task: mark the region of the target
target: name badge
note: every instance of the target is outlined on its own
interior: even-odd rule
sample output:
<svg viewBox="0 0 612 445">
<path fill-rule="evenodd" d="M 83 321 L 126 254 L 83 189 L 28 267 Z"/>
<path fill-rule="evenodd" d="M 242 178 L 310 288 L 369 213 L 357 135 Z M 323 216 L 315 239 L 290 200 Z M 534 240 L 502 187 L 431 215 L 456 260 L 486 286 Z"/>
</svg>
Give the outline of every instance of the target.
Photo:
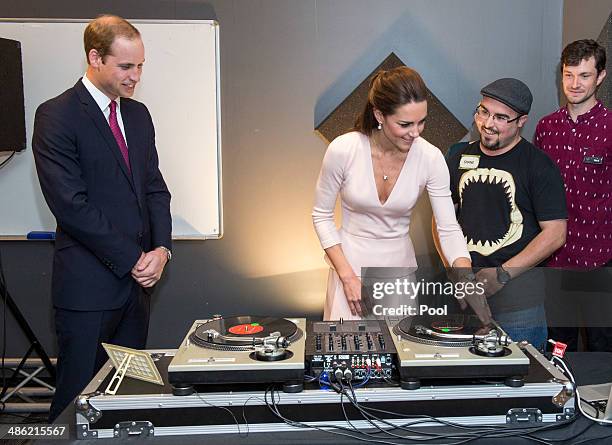
<svg viewBox="0 0 612 445">
<path fill-rule="evenodd" d="M 602 156 L 589 155 L 585 155 L 583 159 L 583 163 L 585 164 L 598 165 L 603 165 L 604 161 L 604 157 Z"/>
<path fill-rule="evenodd" d="M 459 169 L 465 170 L 474 169 L 478 167 L 479 163 L 479 155 L 465 155 L 465 154 L 461 156 L 461 157 L 459 165 Z"/>
</svg>

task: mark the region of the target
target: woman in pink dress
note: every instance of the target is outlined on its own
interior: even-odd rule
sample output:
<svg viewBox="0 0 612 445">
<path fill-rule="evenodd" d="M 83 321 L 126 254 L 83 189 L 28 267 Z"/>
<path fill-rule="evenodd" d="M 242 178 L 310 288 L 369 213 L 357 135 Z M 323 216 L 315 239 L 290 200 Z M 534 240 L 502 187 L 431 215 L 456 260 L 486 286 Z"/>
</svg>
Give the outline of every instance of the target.
<svg viewBox="0 0 612 445">
<path fill-rule="evenodd" d="M 406 66 L 386 71 L 381 71 L 372 80 L 365 109 L 357 119 L 354 130 L 338 137 L 328 146 L 316 187 L 315 203 L 312 215 L 315 229 L 330 265 L 324 314 L 324 320 L 355 319 L 362 317 L 361 284 L 361 267 L 416 267 L 415 253 L 409 234 L 411 213 L 422 191 L 427 190 L 436 221 L 441 246 L 448 263 L 455 267 L 471 267 L 471 261 L 462 232 L 457 222 L 449 188 L 449 175 L 444 158 L 439 149 L 420 137 L 427 117 L 426 86 L 418 73 Z M 342 225 L 338 230 L 334 221 L 334 210 L 338 193 L 341 197 Z"/>
</svg>

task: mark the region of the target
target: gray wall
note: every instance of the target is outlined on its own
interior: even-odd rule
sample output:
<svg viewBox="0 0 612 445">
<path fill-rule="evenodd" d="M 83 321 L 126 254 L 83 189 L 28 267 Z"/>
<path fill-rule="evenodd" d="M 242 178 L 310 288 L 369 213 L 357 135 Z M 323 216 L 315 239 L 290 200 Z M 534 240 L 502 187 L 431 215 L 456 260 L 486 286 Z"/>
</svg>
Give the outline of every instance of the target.
<svg viewBox="0 0 612 445">
<path fill-rule="evenodd" d="M 221 53 L 225 237 L 221 240 L 175 243 L 173 260 L 154 298 L 149 347 L 175 347 L 194 318 L 217 313 L 234 313 L 320 316 L 325 289 L 326 269 L 310 218 L 313 189 L 326 145 L 313 131 L 314 123 L 333 109 L 360 81 L 392 51 L 422 74 L 431 91 L 469 128 L 480 87 L 496 78 L 510 76 L 521 78 L 530 86 L 536 97 L 525 136 L 530 139 L 537 119 L 557 106 L 555 71 L 561 44 L 562 0 L 492 2 L 485 0 L 336 0 L 132 1 L 4 1 L 0 3 L 0 17 L 58 17 L 87 18 L 103 12 L 112 12 L 131 18 L 218 19 L 221 32 Z M 55 353 L 49 293 L 52 247 L 49 243 L 1 242 L 0 246 L 10 290 L 49 351 Z M 420 264 L 436 264 L 429 229 L 430 212 L 426 199 L 420 206 L 411 230 Z M 23 353 L 24 341 L 9 319 L 9 356 Z"/>
<path fill-rule="evenodd" d="M 576 40 L 589 38 L 590 39 L 597 39 L 609 16 L 612 10 L 612 0 L 564 0 L 563 17 L 562 47 Z"/>
</svg>

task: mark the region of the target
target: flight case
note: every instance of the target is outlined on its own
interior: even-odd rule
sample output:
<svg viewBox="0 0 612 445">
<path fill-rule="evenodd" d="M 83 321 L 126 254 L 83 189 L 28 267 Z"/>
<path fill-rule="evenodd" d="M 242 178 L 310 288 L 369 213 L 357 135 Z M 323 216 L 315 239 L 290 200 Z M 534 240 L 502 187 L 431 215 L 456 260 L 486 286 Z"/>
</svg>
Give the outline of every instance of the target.
<svg viewBox="0 0 612 445">
<path fill-rule="evenodd" d="M 106 438 L 120 438 L 137 435 L 143 437 L 154 436 L 229 433 L 297 431 L 301 428 L 289 425 L 274 415 L 270 407 L 273 395 L 268 391 L 271 385 L 198 386 L 195 393 L 187 396 L 174 396 L 167 378 L 167 368 L 175 350 L 151 351 L 164 382 L 164 387 L 126 377 L 115 395 L 105 395 L 104 391 L 114 372 L 109 360 L 76 400 L 76 432 L 79 439 Z M 354 390 L 357 401 L 366 406 L 401 413 L 402 416 L 383 416 L 393 424 L 406 424 L 406 416 L 427 415 L 465 425 L 484 425 L 534 422 L 544 424 L 564 421 L 574 417 L 574 394 L 572 385 L 563 374 L 529 344 L 524 350 L 530 361 L 529 372 L 522 387 L 513 388 L 498 382 L 485 380 L 435 383 L 416 390 L 406 390 L 390 385 L 365 386 Z M 338 393 L 312 382 L 300 393 L 284 393 L 279 387 L 273 394 L 275 404 L 284 417 L 306 424 L 323 427 L 336 426 L 350 426 L 343 412 Z M 344 396 L 343 401 L 347 417 L 356 428 L 373 428 Z"/>
</svg>

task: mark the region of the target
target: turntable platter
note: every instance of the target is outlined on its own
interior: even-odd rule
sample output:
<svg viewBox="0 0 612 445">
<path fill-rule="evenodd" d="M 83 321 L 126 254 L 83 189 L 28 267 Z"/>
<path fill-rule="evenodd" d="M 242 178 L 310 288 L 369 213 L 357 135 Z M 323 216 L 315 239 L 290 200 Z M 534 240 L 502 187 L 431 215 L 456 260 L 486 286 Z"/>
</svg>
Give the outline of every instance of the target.
<svg viewBox="0 0 612 445">
<path fill-rule="evenodd" d="M 219 349 L 239 350 L 245 348 L 251 349 L 264 339 L 276 334 L 291 341 L 296 340 L 301 334 L 297 326 L 292 322 L 286 319 L 273 317 L 239 316 L 215 319 L 200 324 L 191 335 L 190 340 L 197 345 L 208 348 Z"/>
<path fill-rule="evenodd" d="M 437 336 L 423 332 L 420 328 L 423 327 L 435 333 L 446 334 L 451 334 L 472 336 L 477 334 L 479 330 L 482 326 L 477 317 L 461 314 L 455 314 L 444 317 L 434 316 L 423 316 L 407 317 L 401 320 L 395 327 L 395 333 L 406 337 L 415 342 L 439 346 L 460 347 L 470 346 L 474 343 L 472 339 L 441 338 Z"/>
</svg>

